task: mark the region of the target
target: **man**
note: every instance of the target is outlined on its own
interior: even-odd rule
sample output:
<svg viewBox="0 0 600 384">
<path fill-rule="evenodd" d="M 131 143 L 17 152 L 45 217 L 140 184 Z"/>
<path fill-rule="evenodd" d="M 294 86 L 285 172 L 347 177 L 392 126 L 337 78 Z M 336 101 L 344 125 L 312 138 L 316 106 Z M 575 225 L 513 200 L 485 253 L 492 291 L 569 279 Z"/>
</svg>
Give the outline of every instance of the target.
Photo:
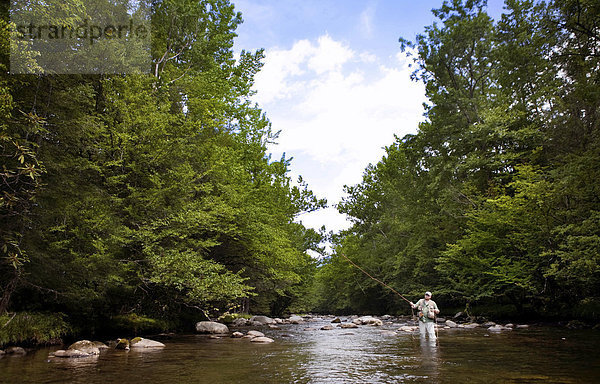
<svg viewBox="0 0 600 384">
<path fill-rule="evenodd" d="M 413 309 L 418 309 L 419 323 L 419 328 L 421 337 L 425 337 L 426 333 L 429 335 L 430 340 L 436 340 L 435 329 L 435 316 L 440 312 L 435 302 L 431 298 L 432 294 L 428 291 L 424 293 L 424 298 L 419 300 L 416 304 L 409 302 Z"/>
</svg>

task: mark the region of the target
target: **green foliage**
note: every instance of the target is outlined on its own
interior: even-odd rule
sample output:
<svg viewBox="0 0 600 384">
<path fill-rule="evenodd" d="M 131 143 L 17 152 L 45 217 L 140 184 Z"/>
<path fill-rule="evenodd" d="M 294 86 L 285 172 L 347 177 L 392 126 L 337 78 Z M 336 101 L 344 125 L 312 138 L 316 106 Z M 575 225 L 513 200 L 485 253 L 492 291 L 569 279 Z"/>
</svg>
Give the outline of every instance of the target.
<svg viewBox="0 0 600 384">
<path fill-rule="evenodd" d="M 12 344 L 31 344 L 35 345 L 46 344 L 55 344 L 61 342 L 61 338 L 67 335 L 72 331 L 71 327 L 65 320 L 65 315 L 60 313 L 46 313 L 24 312 L 10 313 L 0 316 L 0 346 Z"/>
<path fill-rule="evenodd" d="M 169 329 L 168 324 L 164 321 L 150 318 L 133 313 L 127 314 L 114 316 L 111 320 L 111 327 L 113 332 L 123 333 L 136 335 L 162 332 Z"/>
<path fill-rule="evenodd" d="M 599 168 L 598 110 L 600 106 L 598 35 L 599 14 L 597 1 L 560 1 L 542 2 L 506 0 L 504 14 L 495 22 L 485 13 L 486 2 L 452 0 L 432 12 L 440 21 L 430 26 L 412 42 L 401 38 L 401 48 L 414 57 L 413 79 L 424 82 L 429 103 L 425 106 L 425 118 L 416 135 L 407 135 L 386 148 L 386 154 L 377 164 L 367 167 L 361 184 L 346 187 L 347 196 L 337 208 L 355 221 L 353 227 L 334 238 L 336 253 L 319 268 L 315 286 L 320 310 L 366 312 L 406 311 L 406 305 L 345 263 L 337 254 L 344 254 L 400 292 L 420 297 L 425 289 L 433 291 L 441 306 L 513 306 L 504 312 L 520 316 L 532 315 L 553 318 L 575 316 L 598 320 L 599 264 L 598 254 Z"/>
<path fill-rule="evenodd" d="M 139 333 L 148 328 L 163 329 L 165 324 L 187 327 L 181 322 L 216 315 L 247 302 L 258 312 L 281 312 L 298 302 L 310 285 L 315 266 L 306 251 L 320 241 L 319 235 L 294 222 L 298 214 L 325 206 L 325 201 L 314 196 L 301 179 L 296 185 L 289 177 L 290 159 L 272 160 L 265 146 L 276 138 L 263 111 L 250 101 L 253 78 L 262 65 L 263 52 L 243 52 L 237 61 L 232 50 L 235 29 L 242 18 L 226 0 L 170 0 L 152 3 L 152 74 L 9 76 L 3 71 L 0 93 L 7 95 L 0 109 L 8 114 L 3 121 L 0 152 L 6 164 L 3 177 L 21 176 L 13 188 L 19 195 L 19 205 L 9 207 L 4 189 L 0 229 L 9 241 L 0 263 L 1 309 L 64 311 L 82 333 L 100 331 L 114 321 Z M 17 252 L 15 267 L 9 254 Z"/>
</svg>

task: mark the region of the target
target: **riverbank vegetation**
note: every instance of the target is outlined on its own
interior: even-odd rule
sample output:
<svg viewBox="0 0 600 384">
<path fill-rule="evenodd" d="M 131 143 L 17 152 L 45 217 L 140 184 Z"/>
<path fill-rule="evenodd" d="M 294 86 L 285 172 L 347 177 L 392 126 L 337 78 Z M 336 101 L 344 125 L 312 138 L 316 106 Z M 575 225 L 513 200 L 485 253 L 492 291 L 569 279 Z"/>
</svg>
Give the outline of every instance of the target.
<svg viewBox="0 0 600 384">
<path fill-rule="evenodd" d="M 202 318 L 216 316 L 225 311 L 249 310 L 261 313 L 278 313 L 294 305 L 303 293 L 316 264 L 305 252 L 319 244 L 320 234 L 293 221 L 298 214 L 322 207 L 326 201 L 316 198 L 303 182 L 289 178 L 291 158 L 271 159 L 265 148 L 277 138 L 263 112 L 250 100 L 253 77 L 261 67 L 262 51 L 242 53 L 236 59 L 232 47 L 241 16 L 227 0 L 166 0 L 145 4 L 152 9 L 152 73 L 144 74 L 9 75 L 9 29 L 7 4 L 3 5 L 0 152 L 2 160 L 1 179 L 0 313 L 65 313 L 65 319 L 81 334 L 99 333 L 118 326 L 132 332 L 150 328 L 186 329 Z M 58 5 L 66 10 L 82 4 L 69 0 Z M 73 23 L 66 16 L 49 24 Z"/>
<path fill-rule="evenodd" d="M 335 252 L 317 272 L 318 310 L 327 312 L 378 313 L 408 310 L 408 306 L 383 287 L 365 277 L 342 258 L 342 253 L 400 291 L 418 299 L 426 289 L 433 291 L 437 302 L 456 307 L 507 308 L 519 317 L 555 319 L 573 317 L 596 323 L 600 318 L 600 166 L 600 3 L 583 0 L 567 0 L 542 2 L 506 0 L 503 17 L 495 21 L 488 16 L 484 1 L 449 1 L 433 12 L 441 21 L 428 27 L 414 41 L 400 40 L 403 50 L 414 58 L 414 80 L 424 82 L 429 103 L 425 106 L 425 117 L 416 134 L 400 137 L 386 148 L 385 157 L 365 170 L 362 183 L 345 188 L 348 195 L 337 208 L 353 220 L 352 228 L 334 236 Z M 502 315 L 493 309 L 489 314 Z"/>
<path fill-rule="evenodd" d="M 145 3 L 152 11 L 151 73 L 117 74 L 9 74 L 9 29 L 7 5 L 2 5 L 0 79 L 0 242 L 0 342 L 49 341 L 70 332 L 88 334 L 186 329 L 202 318 L 240 312 L 279 315 L 285 312 L 408 313 L 409 307 L 384 288 L 366 278 L 341 257 L 342 253 L 404 294 L 420 297 L 427 288 L 448 308 L 512 308 L 520 317 L 600 319 L 600 140 L 600 7 L 596 2 L 571 0 L 540 2 L 506 0 L 506 13 L 496 22 L 486 14 L 484 1 L 450 1 L 434 12 L 441 22 L 428 27 L 414 42 L 401 39 L 402 48 L 415 59 L 414 80 L 424 82 L 429 100 L 418 133 L 399 138 L 388 146 L 383 160 L 366 168 L 362 184 L 347 187 L 347 196 L 337 208 L 353 220 L 353 227 L 331 237 L 335 253 L 318 262 L 306 253 L 310 250 L 322 252 L 323 234 L 296 222 L 297 215 L 324 207 L 327 202 L 315 196 L 303 181 L 290 179 L 291 158 L 271 159 L 267 147 L 277 139 L 264 112 L 251 101 L 253 78 L 262 65 L 263 51 L 233 53 L 236 26 L 243 20 L 228 0 L 164 0 Z M 69 0 L 61 3 L 66 15 L 82 4 Z M 66 16 L 53 24 L 78 22 Z"/>
</svg>

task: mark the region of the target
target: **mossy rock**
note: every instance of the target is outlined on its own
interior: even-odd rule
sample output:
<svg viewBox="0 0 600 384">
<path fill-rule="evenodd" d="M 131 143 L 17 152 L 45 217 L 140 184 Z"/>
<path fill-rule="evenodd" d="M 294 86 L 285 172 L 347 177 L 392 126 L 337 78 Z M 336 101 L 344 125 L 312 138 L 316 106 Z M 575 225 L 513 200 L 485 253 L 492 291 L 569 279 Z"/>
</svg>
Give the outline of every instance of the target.
<svg viewBox="0 0 600 384">
<path fill-rule="evenodd" d="M 116 343 L 115 349 L 129 350 L 130 348 L 130 343 L 128 339 L 121 338 L 117 340 L 117 345 Z"/>
</svg>

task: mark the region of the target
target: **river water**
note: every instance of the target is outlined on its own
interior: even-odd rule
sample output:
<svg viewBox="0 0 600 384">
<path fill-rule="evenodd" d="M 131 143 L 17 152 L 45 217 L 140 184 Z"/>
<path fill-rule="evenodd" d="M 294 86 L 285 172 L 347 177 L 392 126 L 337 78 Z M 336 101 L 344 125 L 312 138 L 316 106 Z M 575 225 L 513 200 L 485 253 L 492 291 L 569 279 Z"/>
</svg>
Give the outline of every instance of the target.
<svg viewBox="0 0 600 384">
<path fill-rule="evenodd" d="M 166 347 L 160 350 L 132 351 L 108 350 L 93 358 L 68 359 L 48 358 L 48 353 L 58 348 L 43 348 L 22 357 L 6 356 L 0 359 L 0 383 L 78 383 L 93 384 L 116 383 L 139 384 L 218 383 L 494 383 L 600 383 L 600 332 L 591 330 L 579 331 L 548 327 L 533 327 L 493 333 L 484 329 L 467 329 L 440 330 L 438 343 L 420 339 L 419 335 L 402 332 L 393 335 L 381 331 L 398 329 L 399 324 L 388 324 L 381 327 L 363 326 L 357 329 L 318 330 L 330 321 L 324 320 L 298 325 L 281 325 L 281 330 L 258 329 L 276 341 L 271 344 L 256 344 L 244 339 L 221 338 L 215 339 L 200 335 L 179 335 L 164 341 Z"/>
</svg>

